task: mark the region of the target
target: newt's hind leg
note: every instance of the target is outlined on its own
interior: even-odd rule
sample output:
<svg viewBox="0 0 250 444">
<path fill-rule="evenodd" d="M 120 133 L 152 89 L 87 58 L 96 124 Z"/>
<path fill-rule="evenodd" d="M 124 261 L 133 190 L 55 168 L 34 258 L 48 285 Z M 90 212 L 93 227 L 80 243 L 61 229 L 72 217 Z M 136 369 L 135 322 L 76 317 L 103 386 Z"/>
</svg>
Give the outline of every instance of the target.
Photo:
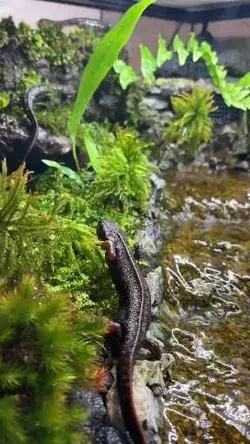
<svg viewBox="0 0 250 444">
<path fill-rule="evenodd" d="M 147 355 L 144 357 L 148 360 L 161 360 L 162 350 L 158 342 L 154 340 L 147 338 L 145 338 L 142 344 L 142 348 L 148 351 Z"/>
</svg>

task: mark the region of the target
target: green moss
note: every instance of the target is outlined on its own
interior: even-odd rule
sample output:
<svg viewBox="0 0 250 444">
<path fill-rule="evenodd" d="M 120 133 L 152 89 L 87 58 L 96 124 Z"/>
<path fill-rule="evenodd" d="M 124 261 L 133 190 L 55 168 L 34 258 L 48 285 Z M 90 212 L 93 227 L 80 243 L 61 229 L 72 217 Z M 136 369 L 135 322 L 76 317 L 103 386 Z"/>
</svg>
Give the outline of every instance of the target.
<svg viewBox="0 0 250 444">
<path fill-rule="evenodd" d="M 149 176 L 152 170 L 147 155 L 148 144 L 141 140 L 136 133 L 129 130 L 121 130 L 116 134 L 111 133 L 105 125 L 90 124 L 89 128 L 102 156 L 102 166 L 99 174 L 95 175 L 93 171 L 84 170 L 80 173 L 81 183 L 73 181 L 56 170 L 49 170 L 38 179 L 34 189 L 36 195 L 38 208 L 51 214 L 56 201 L 57 211 L 57 220 L 71 227 L 75 223 L 79 226 L 88 226 L 92 233 L 95 233 L 97 222 L 101 219 L 110 219 L 116 221 L 131 237 L 141 222 L 137 212 L 145 209 L 150 191 Z M 105 310 L 110 310 L 116 298 L 101 255 L 96 255 L 96 239 L 92 241 L 93 257 L 84 251 L 81 243 L 66 238 L 64 231 L 57 239 L 57 245 L 53 257 L 53 266 L 48 260 L 49 266 L 42 271 L 43 279 L 49 292 L 62 291 L 66 289 L 71 293 L 77 307 L 89 306 L 93 307 L 97 305 Z M 122 169 L 119 167 L 122 161 Z"/>
<path fill-rule="evenodd" d="M 19 286 L 7 292 L 0 294 L 0 355 L 1 359 L 0 386 L 1 395 L 0 408 L 1 443 L 5 444 L 12 443 L 65 444 L 79 444 L 85 442 L 83 434 L 77 430 L 77 426 L 85 417 L 85 413 L 82 407 L 76 406 L 69 402 L 68 396 L 73 389 L 74 384 L 85 384 L 91 382 L 91 377 L 97 369 L 93 362 L 96 356 L 96 348 L 93 342 L 101 336 L 105 323 L 99 319 L 76 314 L 66 294 L 57 295 L 50 299 L 33 278 L 27 276 L 21 282 Z"/>
<path fill-rule="evenodd" d="M 98 40 L 98 38 L 92 30 L 80 29 L 73 30 L 69 35 L 64 34 L 61 27 L 56 24 L 41 24 L 37 29 L 33 29 L 25 23 L 21 23 L 16 32 L 17 37 L 19 44 L 27 59 L 31 63 L 38 61 L 42 58 L 46 58 L 49 62 L 51 67 L 55 67 L 59 66 L 64 67 L 72 66 L 74 64 L 78 64 L 92 51 Z"/>
<path fill-rule="evenodd" d="M 35 112 L 40 126 L 46 130 L 50 133 L 57 136 L 67 135 L 67 126 L 72 110 L 72 106 L 66 105 L 61 105 L 60 108 L 39 111 Z"/>
</svg>

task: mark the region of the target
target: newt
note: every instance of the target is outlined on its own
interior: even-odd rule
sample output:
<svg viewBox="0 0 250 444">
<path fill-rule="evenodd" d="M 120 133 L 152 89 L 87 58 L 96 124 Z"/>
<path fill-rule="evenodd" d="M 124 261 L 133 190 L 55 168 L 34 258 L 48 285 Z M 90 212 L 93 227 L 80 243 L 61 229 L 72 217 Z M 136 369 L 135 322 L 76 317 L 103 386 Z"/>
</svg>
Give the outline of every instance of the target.
<svg viewBox="0 0 250 444">
<path fill-rule="evenodd" d="M 100 221 L 97 228 L 97 233 L 99 240 L 103 241 L 103 247 L 106 252 L 106 259 L 108 263 L 112 280 L 117 290 L 119 297 L 118 310 L 116 320 L 112 325 L 120 339 L 120 345 L 118 353 L 116 366 L 117 376 L 117 389 L 120 406 L 125 426 L 129 433 L 135 444 L 146 444 L 146 437 L 137 415 L 133 397 L 133 367 L 139 351 L 141 347 L 148 346 L 149 342 L 146 336 L 151 320 L 151 298 L 147 284 L 134 260 L 133 255 L 127 243 L 125 235 L 115 223 L 110 221 Z"/>
</svg>

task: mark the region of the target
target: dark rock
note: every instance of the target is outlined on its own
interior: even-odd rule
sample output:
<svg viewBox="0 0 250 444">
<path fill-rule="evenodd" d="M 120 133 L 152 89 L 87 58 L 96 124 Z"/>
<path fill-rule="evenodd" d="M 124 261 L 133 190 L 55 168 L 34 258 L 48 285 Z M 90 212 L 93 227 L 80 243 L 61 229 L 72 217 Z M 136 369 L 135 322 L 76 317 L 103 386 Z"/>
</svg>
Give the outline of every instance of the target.
<svg viewBox="0 0 250 444">
<path fill-rule="evenodd" d="M 250 168 L 250 166 L 249 162 L 245 160 L 246 161 L 241 161 L 236 163 L 234 167 L 234 169 L 240 171 L 245 172 L 249 172 Z"/>
<path fill-rule="evenodd" d="M 0 127 L 0 159 L 8 158 L 7 160 L 9 171 L 12 171 L 18 167 L 24 156 L 29 145 L 32 135 L 25 127 L 19 127 L 15 125 L 2 124 Z M 71 157 L 71 142 L 68 138 L 53 136 L 49 134 L 40 127 L 39 130 L 37 141 L 32 151 L 29 156 L 27 163 L 29 169 L 31 170 L 39 168 L 39 164 L 41 164 L 41 159 L 46 158 L 53 160 L 59 160 L 63 161 Z"/>
<path fill-rule="evenodd" d="M 73 395 L 73 401 L 81 405 L 86 409 L 88 418 L 86 422 L 82 424 L 81 428 L 85 434 L 88 434 L 93 440 L 94 444 L 130 444 L 126 436 L 111 426 L 108 414 L 102 398 L 100 394 L 89 391 L 85 389 L 81 388 L 76 390 Z"/>
<path fill-rule="evenodd" d="M 234 38 L 230 37 L 230 38 L 221 39 L 219 43 L 219 50 L 218 54 L 219 58 L 219 63 L 226 67 L 230 76 L 240 77 L 246 73 L 250 71 L 250 47 L 249 40 L 244 38 Z"/>
</svg>

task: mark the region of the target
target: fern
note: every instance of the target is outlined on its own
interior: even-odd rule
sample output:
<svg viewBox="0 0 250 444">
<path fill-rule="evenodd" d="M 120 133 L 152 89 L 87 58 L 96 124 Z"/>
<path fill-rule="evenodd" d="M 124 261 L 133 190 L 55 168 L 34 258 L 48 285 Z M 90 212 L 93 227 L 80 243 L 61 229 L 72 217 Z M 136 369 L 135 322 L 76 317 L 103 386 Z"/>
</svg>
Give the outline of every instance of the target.
<svg viewBox="0 0 250 444">
<path fill-rule="evenodd" d="M 186 142 L 189 146 L 192 154 L 195 154 L 200 144 L 203 142 L 207 143 L 212 138 L 213 123 L 212 119 L 208 115 L 215 110 L 212 92 L 198 88 L 194 88 L 191 94 L 185 93 L 185 92 L 176 97 L 172 98 L 171 100 L 175 114 L 174 120 L 170 122 L 168 127 L 165 130 L 164 136 L 166 140 L 174 142 L 179 146 Z"/>
<path fill-rule="evenodd" d="M 173 50 L 168 50 L 166 44 L 160 35 L 158 39 L 158 50 L 156 58 L 147 47 L 141 45 L 141 64 L 142 78 L 147 84 L 152 84 L 155 78 L 154 76 L 157 69 L 165 62 L 172 59 L 176 53 L 178 56 L 180 66 L 184 65 L 189 55 L 195 64 L 198 60 L 202 59 L 205 63 L 214 85 L 222 96 L 227 106 L 232 106 L 244 110 L 250 109 L 250 73 L 246 74 L 234 84 L 227 81 L 227 71 L 224 66 L 218 64 L 218 57 L 216 53 L 207 42 L 199 42 L 196 38 L 192 32 L 186 46 L 176 34 L 173 43 Z M 114 68 L 120 77 L 120 82 L 123 89 L 137 80 L 136 75 L 132 75 L 128 65 L 124 62 L 120 63 L 120 60 L 116 60 Z M 119 65 L 119 70 L 115 69 Z"/>
<path fill-rule="evenodd" d="M 103 322 L 95 318 L 87 321 L 83 316 L 79 319 L 75 316 L 68 298 L 65 294 L 48 298 L 38 289 L 35 280 L 29 277 L 23 279 L 19 287 L 0 296 L 0 359 L 1 363 L 0 378 L 0 409 L 1 443 L 35 443 L 48 444 L 79 443 L 83 442 L 83 438 L 75 429 L 76 424 L 85 417 L 83 410 L 69 403 L 68 396 L 75 383 L 88 383 L 87 373 L 93 374 L 94 366 L 93 362 L 96 354 L 95 346 L 90 344 L 90 339 L 99 338 L 103 329 Z"/>
</svg>

